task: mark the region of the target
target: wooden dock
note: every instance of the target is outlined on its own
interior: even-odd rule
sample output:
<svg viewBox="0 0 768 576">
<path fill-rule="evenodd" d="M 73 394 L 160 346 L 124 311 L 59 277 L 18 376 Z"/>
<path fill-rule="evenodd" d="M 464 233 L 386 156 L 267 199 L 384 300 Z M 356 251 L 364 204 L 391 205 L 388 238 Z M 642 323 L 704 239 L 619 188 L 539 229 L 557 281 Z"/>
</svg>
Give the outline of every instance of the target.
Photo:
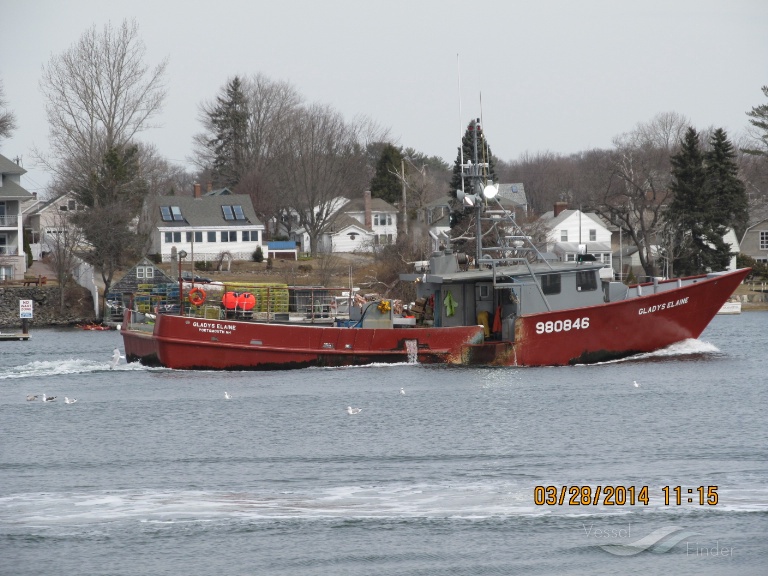
<svg viewBox="0 0 768 576">
<path fill-rule="evenodd" d="M 0 332 L 0 341 L 8 341 L 15 340 L 24 341 L 29 340 L 30 336 L 28 333 L 6 333 Z"/>
</svg>

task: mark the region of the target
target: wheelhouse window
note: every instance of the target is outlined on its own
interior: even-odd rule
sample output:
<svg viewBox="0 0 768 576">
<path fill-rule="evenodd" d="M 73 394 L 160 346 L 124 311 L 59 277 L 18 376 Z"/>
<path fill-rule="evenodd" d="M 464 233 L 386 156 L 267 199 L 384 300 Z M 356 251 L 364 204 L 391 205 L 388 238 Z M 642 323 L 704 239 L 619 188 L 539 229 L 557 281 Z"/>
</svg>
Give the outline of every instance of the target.
<svg viewBox="0 0 768 576">
<path fill-rule="evenodd" d="M 587 271 L 577 271 L 576 281 L 577 289 L 579 291 L 593 291 L 597 289 L 597 284 L 596 271 L 592 270 Z"/>
<path fill-rule="evenodd" d="M 540 282 L 542 290 L 545 295 L 549 295 L 560 294 L 561 290 L 561 279 L 560 274 L 547 274 L 540 277 Z"/>
</svg>

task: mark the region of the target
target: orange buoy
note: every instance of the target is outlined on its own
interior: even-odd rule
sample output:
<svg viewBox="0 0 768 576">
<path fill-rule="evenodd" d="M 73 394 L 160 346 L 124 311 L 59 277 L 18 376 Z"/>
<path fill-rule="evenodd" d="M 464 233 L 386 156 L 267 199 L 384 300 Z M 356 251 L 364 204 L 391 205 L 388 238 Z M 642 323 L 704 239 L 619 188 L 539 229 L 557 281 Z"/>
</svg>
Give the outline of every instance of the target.
<svg viewBox="0 0 768 576">
<path fill-rule="evenodd" d="M 222 298 L 222 306 L 227 309 L 235 309 L 237 306 L 237 299 L 239 295 L 237 292 L 225 292 Z"/>
<path fill-rule="evenodd" d="M 246 311 L 250 311 L 255 307 L 256 303 L 256 298 L 252 293 L 244 292 L 239 295 L 236 300 L 237 304 L 237 308 Z"/>
<path fill-rule="evenodd" d="M 200 306 L 204 303 L 206 299 L 206 295 L 205 291 L 200 288 L 194 288 L 188 293 L 188 298 L 191 304 L 195 306 Z"/>
</svg>

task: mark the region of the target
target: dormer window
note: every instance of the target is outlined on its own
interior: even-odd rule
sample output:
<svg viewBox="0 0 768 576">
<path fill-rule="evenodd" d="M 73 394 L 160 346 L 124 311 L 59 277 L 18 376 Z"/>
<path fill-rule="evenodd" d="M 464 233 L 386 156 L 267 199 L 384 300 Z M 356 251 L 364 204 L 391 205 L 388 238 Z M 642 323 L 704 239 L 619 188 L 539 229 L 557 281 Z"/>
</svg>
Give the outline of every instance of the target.
<svg viewBox="0 0 768 576">
<path fill-rule="evenodd" d="M 183 221 L 183 217 L 180 208 L 177 206 L 160 206 L 162 220 L 167 222 L 174 221 Z"/>
<path fill-rule="evenodd" d="M 222 209 L 225 220 L 229 221 L 236 220 L 246 220 L 243 210 L 241 205 L 222 205 Z"/>
</svg>

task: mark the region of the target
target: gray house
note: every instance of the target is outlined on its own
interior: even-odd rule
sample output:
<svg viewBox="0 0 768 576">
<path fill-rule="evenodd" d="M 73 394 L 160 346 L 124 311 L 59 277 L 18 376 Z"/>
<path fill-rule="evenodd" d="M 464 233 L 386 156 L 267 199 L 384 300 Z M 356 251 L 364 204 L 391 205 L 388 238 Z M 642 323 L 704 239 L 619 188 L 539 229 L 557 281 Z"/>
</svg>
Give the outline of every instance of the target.
<svg viewBox="0 0 768 576">
<path fill-rule="evenodd" d="M 27 201 L 34 200 L 34 195 L 24 189 L 20 183 L 21 176 L 27 172 L 17 164 L 0 154 L 0 281 L 7 280 L 22 280 L 27 269 L 24 250 L 23 231 L 22 204 Z"/>
<path fill-rule="evenodd" d="M 743 254 L 751 257 L 757 261 L 764 263 L 768 263 L 768 217 L 748 227 L 739 245 L 739 251 Z"/>
</svg>

